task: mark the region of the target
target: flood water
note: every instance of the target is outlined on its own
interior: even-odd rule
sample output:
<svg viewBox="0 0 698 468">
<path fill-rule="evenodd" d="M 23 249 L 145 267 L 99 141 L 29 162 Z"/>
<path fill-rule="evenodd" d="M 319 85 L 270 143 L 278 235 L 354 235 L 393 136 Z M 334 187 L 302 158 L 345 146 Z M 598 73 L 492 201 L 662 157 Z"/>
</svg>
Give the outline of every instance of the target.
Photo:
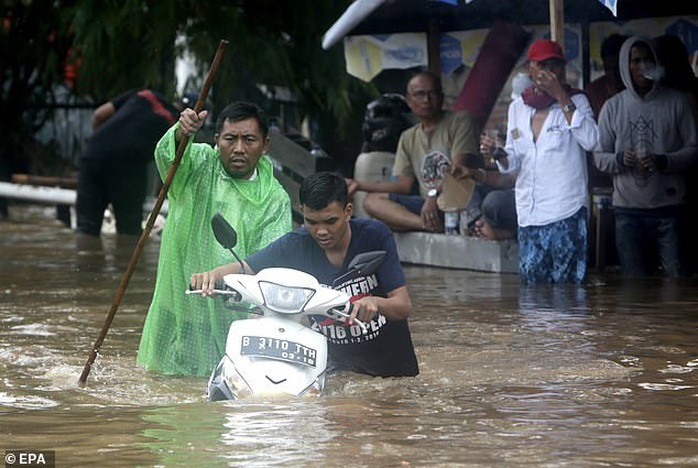
<svg viewBox="0 0 698 468">
<path fill-rule="evenodd" d="M 143 371 L 134 361 L 155 277 L 159 242 L 148 241 L 85 387 L 76 383 L 103 324 L 137 241 L 104 234 L 100 239 L 78 237 L 54 220 L 51 208 L 11 206 L 11 220 L 0 224 L 0 453 L 14 449 L 55 450 L 56 466 L 429 467 L 532 466 L 539 467 L 698 466 L 698 281 L 675 282 L 656 279 L 628 283 L 611 276 L 592 277 L 585 287 L 557 286 L 521 288 L 517 276 L 405 266 L 415 309 L 411 327 L 421 369 L 417 378 L 384 379 L 342 374 L 327 380 L 328 390 L 321 398 L 250 399 L 245 401 L 208 403 L 204 396 L 206 379 L 165 377 Z"/>
</svg>

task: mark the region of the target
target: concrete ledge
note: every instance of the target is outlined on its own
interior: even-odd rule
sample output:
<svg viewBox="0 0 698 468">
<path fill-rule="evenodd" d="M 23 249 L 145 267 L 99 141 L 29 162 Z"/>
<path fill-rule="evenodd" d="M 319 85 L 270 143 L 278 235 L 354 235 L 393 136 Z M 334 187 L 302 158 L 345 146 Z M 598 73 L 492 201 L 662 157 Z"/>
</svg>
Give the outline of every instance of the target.
<svg viewBox="0 0 698 468">
<path fill-rule="evenodd" d="M 48 204 L 54 204 L 75 205 L 76 199 L 76 190 L 58 187 L 52 187 L 28 185 L 5 182 L 0 182 L 0 197 L 11 198 L 30 201 L 35 203 Z"/>
<path fill-rule="evenodd" d="M 64 205 L 75 206 L 78 192 L 74 189 L 70 189 L 58 187 L 50 187 L 0 182 L 0 197 L 16 199 L 36 204 L 59 205 Z M 146 196 L 143 206 L 143 210 L 146 216 L 151 212 L 157 197 L 155 196 Z M 168 213 L 168 200 L 164 199 L 159 213 L 164 215 Z"/>
<path fill-rule="evenodd" d="M 489 272 L 518 274 L 518 245 L 514 240 L 492 241 L 475 237 L 457 236 L 420 232 L 396 233 L 394 235 L 400 260 L 405 263 L 457 269 L 464 269 Z"/>
</svg>

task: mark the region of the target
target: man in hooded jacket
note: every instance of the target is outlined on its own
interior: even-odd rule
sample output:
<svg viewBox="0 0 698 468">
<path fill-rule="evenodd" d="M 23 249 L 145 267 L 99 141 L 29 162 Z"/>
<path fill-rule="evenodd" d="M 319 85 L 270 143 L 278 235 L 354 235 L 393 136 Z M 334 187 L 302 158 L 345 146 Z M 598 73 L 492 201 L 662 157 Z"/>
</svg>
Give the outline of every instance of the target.
<svg viewBox="0 0 698 468">
<path fill-rule="evenodd" d="M 597 168 L 613 176 L 613 203 L 615 214 L 616 242 L 622 273 L 633 276 L 646 276 L 654 274 L 656 270 L 654 258 L 658 257 L 664 274 L 677 277 L 684 273 L 680 235 L 680 225 L 685 194 L 684 172 L 696 163 L 698 152 L 696 123 L 689 100 L 680 91 L 665 87 L 660 83 L 661 71 L 655 49 L 649 40 L 634 36 L 624 41 L 619 58 L 620 73 L 626 89 L 608 100 L 604 105 L 599 116 L 599 144 L 594 153 L 594 162 Z"/>
</svg>

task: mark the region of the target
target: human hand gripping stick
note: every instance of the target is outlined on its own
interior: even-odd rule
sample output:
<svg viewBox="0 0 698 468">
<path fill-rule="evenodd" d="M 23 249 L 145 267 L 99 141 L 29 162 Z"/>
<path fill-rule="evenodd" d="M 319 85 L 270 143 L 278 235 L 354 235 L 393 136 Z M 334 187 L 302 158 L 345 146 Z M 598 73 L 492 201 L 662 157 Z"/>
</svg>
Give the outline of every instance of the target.
<svg viewBox="0 0 698 468">
<path fill-rule="evenodd" d="M 194 110 L 186 107 L 180 114 L 180 117 L 178 123 L 177 133 L 178 141 L 184 138 L 188 138 L 195 134 L 203 125 L 209 112 L 205 110 L 203 110 L 198 113 Z"/>
</svg>

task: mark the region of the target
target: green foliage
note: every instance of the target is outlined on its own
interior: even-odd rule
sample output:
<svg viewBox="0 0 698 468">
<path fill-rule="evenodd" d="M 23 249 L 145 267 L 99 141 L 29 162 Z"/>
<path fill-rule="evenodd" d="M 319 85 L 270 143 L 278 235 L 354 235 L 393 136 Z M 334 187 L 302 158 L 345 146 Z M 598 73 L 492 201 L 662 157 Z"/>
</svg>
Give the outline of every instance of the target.
<svg viewBox="0 0 698 468">
<path fill-rule="evenodd" d="M 342 139 L 351 133 L 350 127 L 360 122 L 363 106 L 357 112 L 350 96 L 356 93 L 369 99 L 372 88 L 348 76 L 345 71 L 341 45 L 325 52 L 320 45 L 323 32 L 337 19 L 347 5 L 346 1 L 297 0 L 292 2 L 274 0 L 213 2 L 191 2 L 184 0 L 149 2 L 136 0 L 95 2 L 91 0 L 78 0 L 73 8 L 75 40 L 84 61 L 80 74 L 80 90 L 105 100 L 129 87 L 150 86 L 174 96 L 175 87 L 173 63 L 175 55 L 187 48 L 197 58 L 200 87 L 221 39 L 229 40 L 228 51 L 210 95 L 216 109 L 233 99 L 242 98 L 258 101 L 259 97 L 256 85 L 262 84 L 288 87 L 297 100 L 298 115 L 314 120 L 331 118 L 330 125 Z M 185 40 L 175 48 L 174 43 L 178 32 Z"/>
<path fill-rule="evenodd" d="M 197 6 L 197 19 L 190 20 L 183 31 L 188 39 L 187 45 L 207 66 L 220 39 L 230 40 L 227 58 L 216 84 L 214 103 L 221 105 L 233 98 L 257 99 L 255 86 L 260 83 L 287 87 L 297 100 L 298 120 L 307 117 L 320 124 L 316 136 L 325 147 L 331 142 L 328 136 L 333 134 L 333 139 L 343 140 L 350 137 L 354 128 L 360 127 L 365 104 L 375 92 L 372 86 L 360 82 L 346 74 L 341 45 L 325 52 L 321 47 L 322 35 L 344 10 L 349 2 L 345 1 L 300 0 L 291 2 L 282 2 L 275 0 L 252 1 L 227 2 L 225 7 Z"/>
<path fill-rule="evenodd" d="M 214 104 L 214 112 L 235 98 L 262 102 L 257 84 L 281 86 L 291 91 L 296 101 L 285 106 L 285 112 L 291 112 L 296 124 L 305 119 L 312 120 L 315 139 L 335 157 L 354 157 L 361 143 L 354 138 L 360 128 L 364 107 L 376 94 L 373 87 L 351 77 L 345 72 L 341 45 L 325 52 L 321 47 L 322 35 L 348 6 L 351 0 L 234 0 L 223 2 L 180 0 L 71 0 L 20 0 L 4 2 L 3 15 L 7 26 L 2 29 L 0 67 L 3 83 L 1 109 L 3 130 L 15 135 L 32 133 L 17 117 L 33 107 L 32 99 L 42 99 L 59 85 L 65 85 L 63 69 L 67 61 L 79 63 L 78 76 L 73 91 L 96 105 L 133 87 L 151 87 L 174 99 L 177 87 L 174 70 L 175 57 L 186 49 L 195 55 L 201 85 L 220 41 L 225 38 L 230 43 L 209 98 Z M 2 147 L 8 146 L 8 139 L 3 132 Z M 281 108 L 268 108 L 269 113 L 281 112 Z"/>
<path fill-rule="evenodd" d="M 150 87 L 169 95 L 174 95 L 174 84 L 172 78 L 174 68 L 174 41 L 179 19 L 175 13 L 178 2 L 159 1 L 149 2 L 136 0 L 120 1 L 101 1 L 79 0 L 63 14 L 73 18 L 75 48 L 82 62 L 79 71 L 78 92 L 93 96 L 97 102 L 102 102 L 128 89 L 138 87 Z"/>
<path fill-rule="evenodd" d="M 27 156 L 34 151 L 31 136 L 41 124 L 47 114 L 36 112 L 37 103 L 50 100 L 54 83 L 63 81 L 64 61 L 71 43 L 67 21 L 61 16 L 58 2 L 44 1 L 6 1 L 2 4 L 0 30 L 0 122 L 0 178 L 7 178 L 12 171 L 25 169 Z"/>
</svg>

